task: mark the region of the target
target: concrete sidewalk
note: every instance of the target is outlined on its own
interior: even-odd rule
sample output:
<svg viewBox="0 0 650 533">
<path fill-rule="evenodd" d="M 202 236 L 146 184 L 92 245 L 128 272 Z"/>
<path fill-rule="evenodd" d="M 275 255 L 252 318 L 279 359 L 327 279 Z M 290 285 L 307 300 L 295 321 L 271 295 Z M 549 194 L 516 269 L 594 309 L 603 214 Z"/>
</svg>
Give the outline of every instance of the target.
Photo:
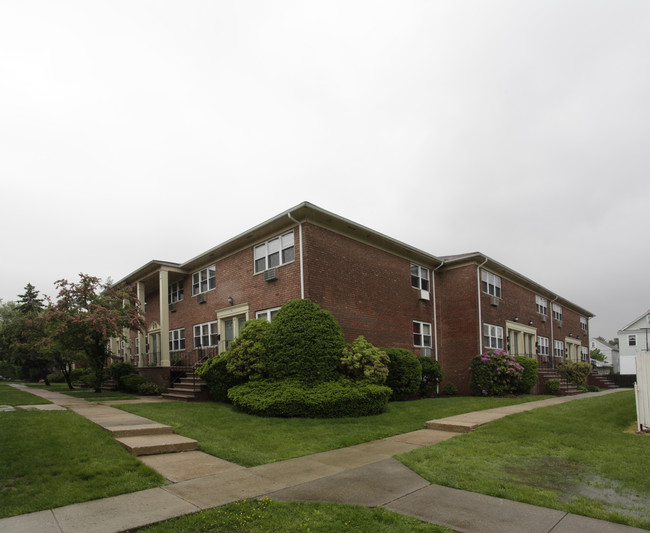
<svg viewBox="0 0 650 533">
<path fill-rule="evenodd" d="M 167 486 L 0 520 L 0 531 L 58 533 L 97 532 L 115 532 L 134 528 L 247 498 L 267 497 L 282 501 L 315 501 L 378 506 L 429 522 L 448 526 L 457 531 L 476 532 L 550 532 L 589 531 L 605 533 L 643 531 L 638 529 L 484 495 L 433 485 L 397 461 L 392 456 L 451 438 L 460 432 L 437 429 L 424 429 L 350 447 L 246 469 L 209 456 L 214 462 L 201 466 L 203 452 L 189 452 L 150 456 L 143 459 L 174 483 Z M 466 431 L 484 423 L 518 412 L 613 392 L 609 391 L 564 398 L 557 398 L 450 417 L 442 423 Z M 64 395 L 67 399 L 58 398 L 49 393 L 51 402 L 64 402 L 84 417 L 93 413 L 94 409 Z M 123 412 L 125 422 L 143 422 L 128 418 L 134 416 L 111 407 L 114 417 Z"/>
</svg>

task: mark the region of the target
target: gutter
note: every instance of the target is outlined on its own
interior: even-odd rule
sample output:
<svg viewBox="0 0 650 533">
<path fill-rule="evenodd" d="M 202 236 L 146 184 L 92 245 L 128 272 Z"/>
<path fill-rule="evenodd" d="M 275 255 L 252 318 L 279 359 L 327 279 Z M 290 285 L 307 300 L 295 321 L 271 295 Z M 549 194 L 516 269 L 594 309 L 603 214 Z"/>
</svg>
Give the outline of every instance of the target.
<svg viewBox="0 0 650 533">
<path fill-rule="evenodd" d="M 300 272 L 300 298 L 305 300 L 304 281 L 303 256 L 303 238 L 302 223 L 295 219 L 291 214 L 291 212 L 286 213 L 290 219 L 298 225 L 299 229 L 299 240 L 300 252 L 299 256 Z"/>
</svg>

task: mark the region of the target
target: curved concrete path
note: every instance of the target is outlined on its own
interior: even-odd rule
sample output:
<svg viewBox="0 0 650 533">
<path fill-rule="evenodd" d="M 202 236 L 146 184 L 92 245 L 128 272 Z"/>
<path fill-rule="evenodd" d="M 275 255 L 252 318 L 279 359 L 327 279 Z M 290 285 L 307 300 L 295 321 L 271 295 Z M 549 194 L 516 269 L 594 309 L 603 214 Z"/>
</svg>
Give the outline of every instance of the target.
<svg viewBox="0 0 650 533">
<path fill-rule="evenodd" d="M 605 533 L 622 533 L 643 530 L 544 508 L 431 484 L 396 460 L 391 456 L 454 437 L 460 433 L 441 429 L 424 429 L 350 447 L 251 468 L 244 468 L 199 452 L 174 453 L 141 458 L 174 483 L 166 486 L 4 519 L 0 520 L 0 531 L 15 532 L 69 533 L 118 532 L 247 498 L 266 497 L 283 501 L 315 501 L 378 506 L 432 523 L 444 525 L 461 532 L 506 532 L 560 533 L 582 531 Z M 462 431 L 514 413 L 613 392 L 606 391 L 570 397 L 555 398 L 450 417 L 442 423 Z M 65 394 L 30 391 L 86 416 L 93 411 L 84 400 L 72 399 Z M 126 418 L 136 416 L 104 405 Z"/>
</svg>

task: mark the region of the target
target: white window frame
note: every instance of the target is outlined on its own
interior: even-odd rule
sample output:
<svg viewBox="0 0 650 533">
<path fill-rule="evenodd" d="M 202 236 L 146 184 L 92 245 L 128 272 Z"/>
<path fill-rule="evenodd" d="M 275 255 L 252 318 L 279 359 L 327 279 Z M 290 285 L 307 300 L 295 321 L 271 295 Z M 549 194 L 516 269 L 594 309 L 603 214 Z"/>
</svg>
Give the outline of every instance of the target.
<svg viewBox="0 0 650 533">
<path fill-rule="evenodd" d="M 204 348 L 213 347 L 218 345 L 218 321 L 209 322 L 193 325 L 193 338 L 194 348 Z M 207 336 L 208 344 L 203 344 L 203 341 Z"/>
<path fill-rule="evenodd" d="M 562 321 L 563 317 L 563 310 L 561 306 L 559 304 L 553 303 L 552 306 L 553 319 L 560 321 Z"/>
<path fill-rule="evenodd" d="M 581 349 L 581 360 L 587 362 L 590 360 L 589 351 L 588 347 L 582 346 Z"/>
<path fill-rule="evenodd" d="M 537 295 L 536 298 L 536 307 L 537 313 L 542 314 L 540 315 L 547 316 L 548 314 L 548 302 L 546 298 Z"/>
<path fill-rule="evenodd" d="M 180 280 L 169 285 L 168 290 L 168 304 L 172 304 L 178 301 L 182 301 L 184 297 L 183 280 Z"/>
<path fill-rule="evenodd" d="M 413 320 L 413 339 L 414 347 L 425 348 L 432 348 L 432 327 L 431 323 L 429 323 Z"/>
<path fill-rule="evenodd" d="M 429 269 L 421 266 L 411 262 L 410 268 L 411 272 L 411 286 L 414 288 L 426 291 L 430 291 L 430 276 Z"/>
<path fill-rule="evenodd" d="M 257 319 L 264 319 L 268 321 L 268 322 L 272 322 L 273 319 L 277 313 L 280 309 L 280 307 L 276 307 L 274 308 L 270 308 L 265 310 L 257 311 L 255 315 L 256 320 Z"/>
<path fill-rule="evenodd" d="M 628 346 L 632 347 L 637 345 L 637 335 L 635 334 L 628 334 Z"/>
<path fill-rule="evenodd" d="M 482 269 L 481 272 L 481 291 L 495 297 L 501 298 L 502 291 L 501 290 L 501 277 L 494 274 L 486 270 Z"/>
<path fill-rule="evenodd" d="M 192 295 L 195 296 L 207 292 L 216 288 L 216 264 L 211 265 L 192 274 Z"/>
<path fill-rule="evenodd" d="M 502 350 L 504 345 L 504 336 L 503 327 L 485 323 L 483 325 L 483 333 L 484 349 L 497 349 Z"/>
<path fill-rule="evenodd" d="M 135 355 L 139 355 L 140 353 L 140 347 L 139 338 L 137 335 L 134 340 L 134 347 Z"/>
<path fill-rule="evenodd" d="M 549 354 L 549 338 L 540 336 L 536 339 L 538 339 L 538 354 L 544 356 L 548 356 Z"/>
<path fill-rule="evenodd" d="M 185 328 L 177 328 L 169 331 L 169 352 L 185 351 Z"/>
<path fill-rule="evenodd" d="M 555 340 L 554 343 L 554 355 L 555 357 L 564 358 L 566 357 L 565 353 L 565 349 L 564 342 L 560 340 Z"/>
<path fill-rule="evenodd" d="M 254 246 L 254 273 L 256 274 L 264 272 L 269 269 L 295 261 L 295 247 L 294 230 L 290 231 L 275 237 L 263 243 Z"/>
<path fill-rule="evenodd" d="M 588 322 L 586 317 L 581 316 L 580 319 L 580 326 L 583 331 L 587 331 L 588 326 Z"/>
</svg>

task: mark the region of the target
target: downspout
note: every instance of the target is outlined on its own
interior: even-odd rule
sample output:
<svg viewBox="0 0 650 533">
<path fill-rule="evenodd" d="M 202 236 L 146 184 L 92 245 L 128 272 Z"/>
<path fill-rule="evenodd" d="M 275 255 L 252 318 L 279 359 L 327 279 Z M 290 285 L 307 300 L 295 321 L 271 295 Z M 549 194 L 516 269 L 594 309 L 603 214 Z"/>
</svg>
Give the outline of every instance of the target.
<svg viewBox="0 0 650 533">
<path fill-rule="evenodd" d="M 551 357 L 552 366 L 551 368 L 555 369 L 554 338 L 554 334 L 553 309 L 552 311 L 553 303 L 560 297 L 556 295 L 554 299 L 550 303 L 549 307 L 549 311 L 551 327 L 551 339 L 550 343 L 549 350 Z"/>
<path fill-rule="evenodd" d="M 441 264 L 432 271 L 431 282 L 432 280 L 433 300 L 433 317 L 434 331 L 435 347 L 434 351 L 435 355 L 435 360 L 438 361 L 438 345 L 437 326 L 436 303 L 435 277 L 435 272 L 445 264 L 444 259 Z M 440 385 L 439 381 L 436 385 L 436 394 L 439 395 L 440 393 Z"/>
<path fill-rule="evenodd" d="M 303 257 L 303 240 L 302 223 L 297 220 L 288 212 L 288 216 L 294 223 L 298 224 L 299 230 L 299 242 L 300 252 L 299 256 L 300 274 L 300 298 L 303 299 L 305 298 L 304 283 Z"/>
<path fill-rule="evenodd" d="M 488 262 L 488 258 L 486 256 L 484 262 L 477 266 L 477 294 L 478 298 L 477 302 L 478 306 L 478 316 L 479 324 L 478 323 L 479 330 L 479 348 L 480 346 L 479 354 L 482 354 L 484 349 L 483 342 L 483 337 L 482 330 L 483 326 L 482 322 L 481 301 L 481 288 L 480 269 Z"/>
</svg>

